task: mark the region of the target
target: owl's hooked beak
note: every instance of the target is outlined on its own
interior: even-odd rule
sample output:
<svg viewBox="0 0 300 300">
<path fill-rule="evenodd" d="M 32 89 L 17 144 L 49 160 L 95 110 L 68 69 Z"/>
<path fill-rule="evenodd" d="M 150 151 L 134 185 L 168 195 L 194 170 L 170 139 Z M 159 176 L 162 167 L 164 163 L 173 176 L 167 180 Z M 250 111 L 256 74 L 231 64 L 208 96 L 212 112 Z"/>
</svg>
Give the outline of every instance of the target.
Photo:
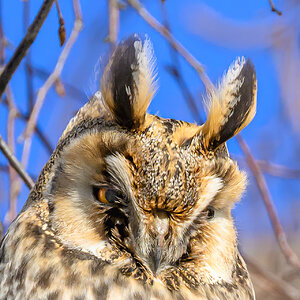
<svg viewBox="0 0 300 300">
<path fill-rule="evenodd" d="M 162 211 L 157 211 L 154 215 L 154 220 L 152 226 L 152 228 L 155 233 L 156 238 L 155 239 L 154 248 L 150 253 L 150 267 L 154 275 L 155 274 L 159 268 L 161 264 L 162 259 L 164 250 L 164 243 L 165 237 L 167 234 L 169 230 L 169 218 L 166 212 Z"/>
</svg>

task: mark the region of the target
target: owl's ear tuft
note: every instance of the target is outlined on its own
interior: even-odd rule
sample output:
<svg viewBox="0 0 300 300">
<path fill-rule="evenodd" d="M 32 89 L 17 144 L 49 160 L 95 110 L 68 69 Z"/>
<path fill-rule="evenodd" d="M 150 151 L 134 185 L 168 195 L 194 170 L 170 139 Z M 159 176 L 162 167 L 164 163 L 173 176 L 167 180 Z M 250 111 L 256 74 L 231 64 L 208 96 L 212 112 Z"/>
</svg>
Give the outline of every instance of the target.
<svg viewBox="0 0 300 300">
<path fill-rule="evenodd" d="M 211 97 L 208 105 L 209 109 L 207 120 L 203 126 L 202 130 L 203 142 L 205 148 L 209 151 L 213 151 L 219 147 L 219 146 L 238 133 L 251 122 L 256 112 L 256 105 L 257 83 L 255 69 L 253 63 L 249 60 L 241 59 L 237 59 L 230 67 L 228 71 L 224 76 L 215 95 Z"/>
<path fill-rule="evenodd" d="M 147 109 L 156 91 L 155 68 L 155 62 L 152 45 L 149 39 L 141 39 L 138 35 L 133 35 L 121 42 L 114 51 L 104 71 L 101 82 L 101 89 L 105 104 L 109 110 L 113 119 L 120 125 L 130 129 L 140 127 L 144 121 Z"/>
</svg>

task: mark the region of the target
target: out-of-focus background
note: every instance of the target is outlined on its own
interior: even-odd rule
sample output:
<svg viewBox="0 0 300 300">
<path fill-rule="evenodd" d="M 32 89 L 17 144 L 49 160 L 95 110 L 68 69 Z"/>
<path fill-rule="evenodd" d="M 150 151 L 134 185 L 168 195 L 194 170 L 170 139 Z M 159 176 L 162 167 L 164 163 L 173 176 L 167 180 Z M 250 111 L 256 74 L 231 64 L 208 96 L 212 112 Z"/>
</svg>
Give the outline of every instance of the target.
<svg viewBox="0 0 300 300">
<path fill-rule="evenodd" d="M 271 11 L 270 0 L 223 1 L 215 0 L 165 0 L 146 0 L 141 3 L 160 23 L 169 25 L 173 36 L 203 65 L 208 76 L 215 84 L 236 57 L 243 56 L 250 58 L 256 67 L 258 82 L 258 98 L 257 113 L 252 123 L 241 133 L 264 177 L 280 221 L 292 249 L 300 257 L 300 0 L 275 1 L 274 5 L 283 15 Z M 23 161 L 30 176 L 35 180 L 50 155 L 69 120 L 76 112 L 99 87 L 99 79 L 112 45 L 109 39 L 109 1 L 81 1 L 83 27 L 64 63 L 62 73 L 47 93 L 37 121 L 37 129 L 34 133 L 27 163 L 23 154 Z M 277 243 L 270 220 L 255 179 L 236 140 L 228 142 L 229 152 L 249 174 L 248 190 L 234 212 L 241 250 L 248 259 L 258 299 L 300 299 L 300 272 L 287 262 Z M 197 73 L 168 43 L 158 32 L 154 29 L 126 2 L 119 1 L 116 18 L 117 41 L 133 33 L 147 34 L 152 41 L 157 59 L 157 66 L 159 77 L 159 90 L 148 111 L 166 118 L 173 118 L 191 122 L 204 120 L 203 99 L 205 89 Z M 53 71 L 62 50 L 58 36 L 59 23 L 57 10 L 54 4 L 27 56 L 20 65 L 9 84 L 9 88 L 0 101 L 0 134 L 10 145 L 18 159 L 22 159 L 26 121 L 37 98 L 38 91 Z M 1 40 L 1 64 L 6 63 L 14 52 L 40 8 L 42 1 L 32 0 L 0 0 Z M 8 173 L 8 162 L 0 152 L 0 216 L 5 229 L 26 201 L 29 190 L 21 180 L 18 187 L 12 185 L 12 178 L 18 180 L 16 175 Z M 72 0 L 59 1 L 60 10 L 65 23 L 66 39 L 70 36 L 75 20 Z M 200 118 L 188 103 L 191 97 L 196 103 Z M 14 131 L 11 121 L 15 116 Z"/>
</svg>

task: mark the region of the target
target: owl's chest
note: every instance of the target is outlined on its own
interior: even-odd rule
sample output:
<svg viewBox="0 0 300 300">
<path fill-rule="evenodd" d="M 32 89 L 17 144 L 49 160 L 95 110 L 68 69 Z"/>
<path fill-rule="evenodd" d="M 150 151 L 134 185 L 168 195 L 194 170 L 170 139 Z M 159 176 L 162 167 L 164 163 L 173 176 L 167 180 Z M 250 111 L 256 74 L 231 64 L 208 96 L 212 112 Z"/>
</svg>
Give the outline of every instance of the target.
<svg viewBox="0 0 300 300">
<path fill-rule="evenodd" d="M 32 257 L 28 261 L 28 256 L 12 259 L 8 262 L 4 262 L 0 263 L 0 299 L 87 299 L 91 300 L 96 299 L 109 299 L 113 300 L 120 299 L 172 299 L 172 294 L 161 282 L 149 282 L 141 273 L 129 274 L 133 270 L 129 270 L 125 263 L 120 262 L 111 264 L 97 259 L 85 259 L 85 253 L 81 258 L 71 257 L 72 253 L 68 251 L 59 254 L 53 251 L 51 255 L 47 255 L 47 257 Z"/>
<path fill-rule="evenodd" d="M 59 249 L 53 248 L 48 254 L 46 253 L 37 256 L 25 255 L 23 257 L 15 255 L 9 262 L 0 264 L 2 271 L 0 283 L 0 299 L 105 299 L 109 300 L 124 299 L 146 299 L 150 300 L 159 299 L 169 300 L 173 299 L 252 299 L 243 294 L 242 298 L 237 289 L 234 293 L 228 293 L 223 286 L 222 290 L 217 287 L 199 286 L 193 288 L 183 283 L 182 278 L 173 278 L 169 277 L 165 283 L 160 279 L 150 279 L 138 268 L 133 265 L 130 266 L 126 260 L 122 261 L 117 259 L 113 262 L 105 261 L 89 257 L 85 254 L 73 250 Z M 168 288 L 168 284 L 173 287 L 173 289 Z M 167 281 L 173 281 L 173 283 Z"/>
</svg>

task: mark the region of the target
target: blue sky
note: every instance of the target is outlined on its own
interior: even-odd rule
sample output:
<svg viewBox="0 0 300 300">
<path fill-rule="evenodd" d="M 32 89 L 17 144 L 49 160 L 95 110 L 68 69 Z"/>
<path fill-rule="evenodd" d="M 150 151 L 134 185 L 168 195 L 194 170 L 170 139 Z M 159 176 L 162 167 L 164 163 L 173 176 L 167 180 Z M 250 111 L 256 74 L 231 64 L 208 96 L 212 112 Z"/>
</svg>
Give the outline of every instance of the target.
<svg viewBox="0 0 300 300">
<path fill-rule="evenodd" d="M 290 167 L 300 169 L 299 142 L 299 132 L 293 128 L 287 117 L 281 96 L 278 73 L 272 48 L 265 45 L 248 46 L 247 42 L 255 43 L 255 37 L 239 36 L 232 36 L 233 43 L 222 43 L 198 34 L 191 30 L 195 21 L 201 22 L 203 9 L 208 7 L 224 18 L 232 20 L 238 25 L 256 24 L 268 24 L 274 22 L 278 16 L 271 12 L 268 1 L 254 0 L 250 1 L 217 1 L 167 0 L 166 4 L 173 34 L 206 68 L 207 73 L 213 82 L 217 81 L 234 59 L 239 56 L 249 57 L 256 66 L 258 82 L 258 101 L 257 114 L 254 120 L 242 133 L 252 150 L 255 158 L 264 159 Z M 105 61 L 108 51 L 108 44 L 103 43 L 108 31 L 107 5 L 106 1 L 81 1 L 84 27 L 69 56 L 62 73 L 62 80 L 75 86 L 83 92 L 75 95 L 66 88 L 66 96 L 62 98 L 58 96 L 54 89 L 50 89 L 39 117 L 38 123 L 54 147 L 65 126 L 76 111 L 99 86 L 99 72 Z M 172 64 L 168 45 L 162 37 L 142 20 L 131 7 L 121 11 L 119 39 L 123 38 L 132 33 L 146 33 L 152 41 L 157 59 L 159 79 L 159 90 L 149 109 L 149 113 L 156 113 L 163 117 L 195 122 L 178 86 L 170 74 L 166 71 L 166 66 Z M 300 212 L 299 198 L 300 192 L 299 179 L 283 179 L 266 174 L 267 181 L 279 215 L 286 229 L 291 230 L 299 229 L 295 214 Z M 234 212 L 240 233 L 250 235 L 258 232 L 270 234 L 270 224 L 266 216 L 266 212 L 254 182 L 250 175 L 248 191 Z M 59 45 L 58 36 L 58 20 L 55 7 L 53 7 L 30 51 L 33 66 L 51 72 L 54 68 L 58 57 L 62 49 Z M 23 22 L 23 2 L 19 0 L 2 1 L 2 21 L 5 35 L 14 47 L 18 45 L 24 35 Z M 27 112 L 27 92 L 24 63 L 22 63 L 10 82 L 16 103 L 20 111 Z M 196 73 L 183 59 L 179 58 L 184 79 L 201 109 L 204 90 L 202 83 Z M 49 157 L 36 135 L 33 140 L 32 151 L 29 162 L 28 172 L 37 176 Z M 2 221 L 8 209 L 8 176 L 4 173 L 0 173 L 0 213 Z M 60 1 L 60 6 L 65 22 L 67 38 L 71 31 L 74 19 L 72 1 Z M 0 133 L 6 140 L 7 108 L 0 102 Z M 157 19 L 161 20 L 160 1 L 144 1 L 145 6 Z M 30 21 L 34 18 L 42 2 L 35 0 L 30 2 Z M 28 195 L 28 190 L 24 184 L 18 202 L 18 210 L 22 207 Z M 236 141 L 232 140 L 228 144 L 230 152 L 235 155 L 242 155 Z M 16 121 L 16 140 L 24 130 L 24 122 Z M 42 86 L 44 79 L 34 76 L 35 97 L 38 89 Z M 22 151 L 22 143 L 18 143 L 16 156 L 20 159 Z M 6 49 L 6 59 L 12 55 L 14 49 Z M 5 164 L 5 158 L 0 154 L 0 163 Z M 278 7 L 288 8 L 278 0 Z M 206 25 L 202 23 L 204 30 Z"/>
</svg>

